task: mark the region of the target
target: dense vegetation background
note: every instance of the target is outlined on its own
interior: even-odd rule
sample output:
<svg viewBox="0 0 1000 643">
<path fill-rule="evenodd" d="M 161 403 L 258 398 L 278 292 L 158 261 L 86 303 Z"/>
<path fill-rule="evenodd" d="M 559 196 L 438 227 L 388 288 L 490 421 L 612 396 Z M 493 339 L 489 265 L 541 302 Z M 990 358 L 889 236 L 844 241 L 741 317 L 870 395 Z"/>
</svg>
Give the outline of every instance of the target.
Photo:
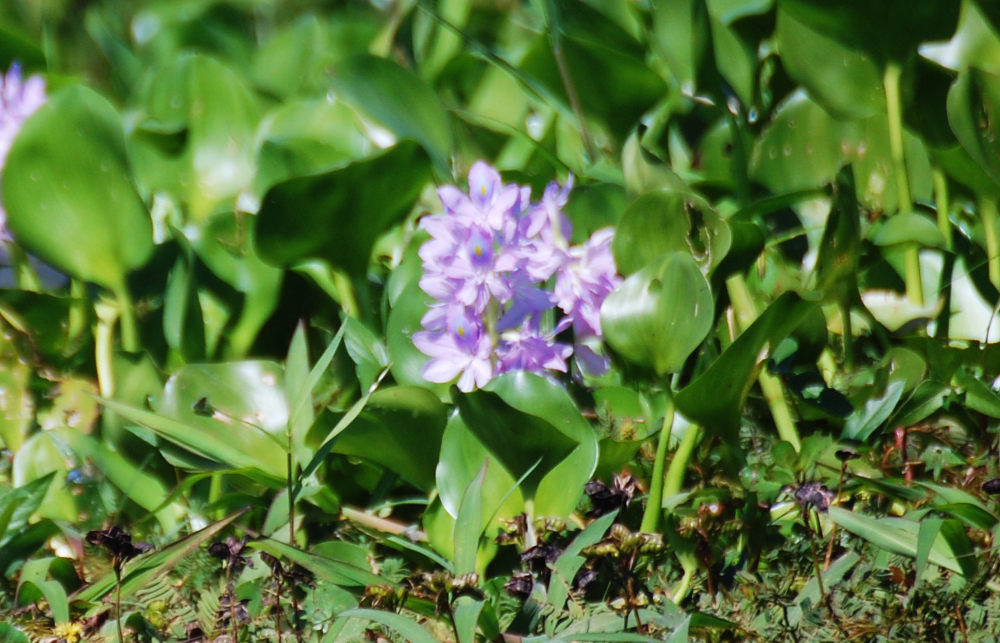
<svg viewBox="0 0 1000 643">
<path fill-rule="evenodd" d="M 996 579 L 1000 338 L 1000 9 L 990 0 L 827 2 L 816 0 L 370 0 L 6 0 L 0 7 L 0 143 L 8 145 L 0 185 L 7 265 L 0 280 L 0 640 L 299 640 L 304 641 L 997 640 L 1000 588 Z M 502 320 L 515 306 L 503 290 L 543 249 L 556 257 L 548 268 L 530 264 L 543 305 L 512 331 Z M 464 274 L 441 244 L 475 245 Z M 474 228 L 488 209 L 494 228 Z"/>
</svg>

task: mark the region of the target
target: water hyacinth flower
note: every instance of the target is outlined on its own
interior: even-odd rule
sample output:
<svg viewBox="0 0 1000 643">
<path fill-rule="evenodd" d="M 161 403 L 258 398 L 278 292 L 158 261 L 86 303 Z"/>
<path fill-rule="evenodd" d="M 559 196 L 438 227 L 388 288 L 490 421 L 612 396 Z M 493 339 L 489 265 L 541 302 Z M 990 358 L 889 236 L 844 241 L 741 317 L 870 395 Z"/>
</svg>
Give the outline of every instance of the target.
<svg viewBox="0 0 1000 643">
<path fill-rule="evenodd" d="M 620 283 L 610 248 L 613 230 L 598 230 L 584 246 L 570 246 L 571 225 L 563 210 L 572 187 L 572 178 L 565 185 L 549 184 L 539 202 L 532 205 L 530 187 L 503 183 L 498 171 L 481 160 L 470 168 L 467 193 L 454 186 L 443 186 L 437 191 L 444 211 L 424 218 L 421 224 L 431 237 L 418 251 L 424 267 L 419 287 L 434 300 L 421 322 L 423 329 L 412 336 L 416 347 L 430 357 L 422 372 L 427 381 L 444 383 L 456 380 L 460 391 L 479 389 L 500 373 L 519 369 L 539 373 L 569 371 L 568 361 L 575 353 L 582 372 L 598 374 L 607 368 L 607 359 L 600 354 L 600 306 L 607 295 Z M 574 346 L 560 341 L 556 336 L 572 330 Z"/>
<path fill-rule="evenodd" d="M 44 79 L 36 74 L 24 80 L 19 63 L 13 63 L 5 76 L 0 76 L 0 171 L 1 173 L 14 140 L 26 120 L 45 103 L 46 95 Z M 10 238 L 6 228 L 6 212 L 0 204 L 0 236 L 5 239 Z"/>
</svg>

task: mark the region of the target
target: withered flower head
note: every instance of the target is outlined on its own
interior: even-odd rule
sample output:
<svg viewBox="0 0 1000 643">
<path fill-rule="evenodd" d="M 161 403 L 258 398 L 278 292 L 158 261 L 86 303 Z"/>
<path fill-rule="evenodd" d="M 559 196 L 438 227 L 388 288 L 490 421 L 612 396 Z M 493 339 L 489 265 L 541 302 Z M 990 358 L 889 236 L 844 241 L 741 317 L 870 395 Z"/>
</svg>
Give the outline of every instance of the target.
<svg viewBox="0 0 1000 643">
<path fill-rule="evenodd" d="M 234 570 L 239 569 L 249 564 L 252 566 L 252 562 L 245 556 L 242 553 L 245 548 L 247 540 L 245 536 L 238 540 L 232 536 L 228 536 L 224 542 L 218 541 L 211 544 L 208 549 L 209 553 L 214 557 L 226 561 L 227 567 Z"/>
<path fill-rule="evenodd" d="M 515 572 L 504 586 L 505 590 L 512 596 L 522 601 L 526 600 L 531 594 L 534 582 L 532 575 L 527 572 Z"/>
<path fill-rule="evenodd" d="M 795 499 L 804 510 L 813 507 L 818 511 L 825 513 L 829 508 L 830 504 L 834 498 L 834 493 L 825 485 L 816 481 L 803 484 L 795 493 Z"/>
<path fill-rule="evenodd" d="M 112 556 L 114 569 L 118 575 L 122 566 L 126 561 L 152 549 L 151 545 L 143 542 L 133 543 L 131 535 L 116 525 L 108 529 L 87 532 L 86 541 L 91 544 L 105 548 Z"/>
<path fill-rule="evenodd" d="M 598 480 L 592 480 L 585 485 L 585 492 L 590 499 L 593 506 L 592 511 L 588 513 L 588 517 L 593 518 L 599 517 L 615 510 L 627 508 L 637 491 L 637 481 L 630 473 L 621 473 L 614 476 L 611 487 Z"/>
</svg>

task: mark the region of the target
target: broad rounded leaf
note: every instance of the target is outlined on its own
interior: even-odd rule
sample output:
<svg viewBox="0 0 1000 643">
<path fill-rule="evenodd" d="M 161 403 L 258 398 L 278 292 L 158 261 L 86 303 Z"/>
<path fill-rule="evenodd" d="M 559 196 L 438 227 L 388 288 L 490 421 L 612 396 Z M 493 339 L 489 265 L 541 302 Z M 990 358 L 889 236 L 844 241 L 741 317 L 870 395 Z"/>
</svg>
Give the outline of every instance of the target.
<svg viewBox="0 0 1000 643">
<path fill-rule="evenodd" d="M 909 0 L 885 0 L 875 3 L 864 0 L 843 0 L 837 3 L 831 3 L 820 0 L 781 0 L 780 7 L 802 23 L 850 47 L 863 50 L 883 61 L 903 61 L 923 42 L 945 40 L 952 35 L 957 24 L 961 2 L 950 0 L 939 2 L 913 2 Z"/>
<path fill-rule="evenodd" d="M 1000 146 L 994 129 L 1000 115 L 1000 76 L 979 70 L 973 69 L 959 75 L 953 84 L 947 99 L 947 109 L 948 119 L 952 129 L 965 151 L 994 182 L 1000 183 Z"/>
<path fill-rule="evenodd" d="M 387 59 L 364 55 L 348 58 L 336 67 L 332 84 L 338 95 L 401 139 L 408 138 L 418 141 L 431 157 L 439 170 L 447 171 L 453 146 L 450 120 L 433 89 L 410 71 Z"/>
<path fill-rule="evenodd" d="M 140 173 L 149 190 L 163 189 L 180 193 L 187 201 L 190 218 L 201 222 L 225 203 L 233 204 L 238 193 L 249 188 L 254 174 L 255 133 L 259 119 L 259 109 L 256 99 L 242 76 L 224 62 L 201 54 L 174 56 L 167 65 L 150 69 L 139 92 L 139 126 L 133 139 L 141 153 Z M 161 150 L 150 142 L 165 142 L 176 136 L 177 141 Z M 173 147 L 179 143 L 182 147 L 180 155 Z"/>
<path fill-rule="evenodd" d="M 871 236 L 871 241 L 876 245 L 889 245 L 901 243 L 916 243 L 923 247 L 940 248 L 945 247 L 946 242 L 936 222 L 927 216 L 915 213 L 903 213 L 886 219 Z"/>
<path fill-rule="evenodd" d="M 624 213 L 618 225 L 612 246 L 618 268 L 622 274 L 628 275 L 657 260 L 670 251 L 689 252 L 707 272 L 716 266 L 725 256 L 731 241 L 729 228 L 724 220 L 698 195 L 667 190 L 658 190 L 643 195 L 633 202 Z"/>
<path fill-rule="evenodd" d="M 122 287 L 128 273 L 146 263 L 153 251 L 152 228 L 148 214 L 131 181 L 120 116 L 104 98 L 83 86 L 72 86 L 56 94 L 27 122 L 15 141 L 4 167 L 1 190 L 11 232 L 23 246 L 57 268 L 78 278 L 110 288 Z"/>
<path fill-rule="evenodd" d="M 563 387 L 541 376 L 527 372 L 520 371 L 503 374 L 491 381 L 484 390 L 457 396 L 456 403 L 466 425 L 512 475 L 519 477 L 535 467 L 521 485 L 525 496 L 535 498 L 536 514 L 566 514 L 574 509 L 597 462 L 597 441 L 594 432 Z"/>
<path fill-rule="evenodd" d="M 260 193 L 282 180 L 329 169 L 370 155 L 375 146 L 363 130 L 362 122 L 355 111 L 345 103 L 320 100 L 296 100 L 284 102 L 265 117 L 257 134 L 259 145 L 256 174 L 254 180 L 255 189 Z"/>
<path fill-rule="evenodd" d="M 402 386 L 375 391 L 362 412 L 338 438 L 333 449 L 334 452 L 365 458 L 383 466 L 422 490 L 428 491 L 434 486 L 435 470 L 446 420 L 446 409 L 437 396 L 424 388 Z"/>
<path fill-rule="evenodd" d="M 805 87 L 815 101 L 837 116 L 851 118 L 866 117 L 885 110 L 884 93 L 880 68 L 876 60 L 862 51 L 847 46 L 834 39 L 821 30 L 811 28 L 786 11 L 779 9 L 777 13 L 777 42 L 784 68 L 793 79 Z"/>
<path fill-rule="evenodd" d="M 483 520 L 488 519 L 495 512 L 498 517 L 511 518 L 525 509 L 521 490 L 514 488 L 516 480 L 504 467 L 499 459 L 491 455 L 487 448 L 467 426 L 459 414 L 455 413 L 449 419 L 440 443 L 440 455 L 435 471 L 438 493 L 445 510 L 453 517 L 457 516 L 464 492 L 476 476 L 484 461 L 490 461 L 483 483 Z M 496 504 L 512 489 L 515 489 L 498 508 Z"/>
<path fill-rule="evenodd" d="M 317 257 L 361 279 L 366 272 L 375 239 L 409 212 L 430 177 L 429 161 L 425 152 L 413 141 L 403 141 L 378 156 L 323 173 L 290 179 L 273 187 L 265 196 L 257 218 L 256 235 L 257 248 L 263 258 L 277 265 L 290 265 Z"/>
<path fill-rule="evenodd" d="M 706 337 L 711 327 L 714 314 L 714 302 L 709 284 L 692 257 L 688 253 L 672 252 L 659 261 L 646 267 L 627 278 L 621 286 L 607 297 L 602 307 L 602 325 L 606 340 L 612 348 L 631 361 L 652 368 L 659 374 L 678 371 L 690 355 Z"/>
</svg>

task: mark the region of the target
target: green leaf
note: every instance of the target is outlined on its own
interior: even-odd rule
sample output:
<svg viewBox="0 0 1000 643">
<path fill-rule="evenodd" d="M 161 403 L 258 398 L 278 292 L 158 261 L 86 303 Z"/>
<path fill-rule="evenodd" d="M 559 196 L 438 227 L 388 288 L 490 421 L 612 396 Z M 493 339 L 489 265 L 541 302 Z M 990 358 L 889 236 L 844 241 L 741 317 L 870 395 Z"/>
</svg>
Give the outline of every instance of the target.
<svg viewBox="0 0 1000 643">
<path fill-rule="evenodd" d="M 929 217 L 922 214 L 912 213 L 901 213 L 894 216 L 886 218 L 870 237 L 873 244 L 881 246 L 903 243 L 914 243 L 924 248 L 943 248 L 946 244 L 944 237 L 936 223 Z"/>
<path fill-rule="evenodd" d="M 208 418 L 197 418 L 198 421 L 187 421 L 173 418 L 112 400 L 102 399 L 102 404 L 108 409 L 122 416 L 127 420 L 152 430 L 158 435 L 210 461 L 226 467 L 256 471 L 264 475 L 264 480 L 274 484 L 283 484 L 287 478 L 285 453 L 280 444 L 253 426 Z"/>
<path fill-rule="evenodd" d="M 256 221 L 257 249 L 265 259 L 277 265 L 287 266 L 314 258 L 326 260 L 331 266 L 344 270 L 357 279 L 365 277 L 375 239 L 410 211 L 430 177 L 427 156 L 414 141 L 403 141 L 394 147 L 374 157 L 319 174 L 290 179 L 274 186 L 265 196 Z"/>
<path fill-rule="evenodd" d="M 828 216 L 820 244 L 815 268 L 817 285 L 827 296 L 843 306 L 847 306 L 854 302 L 858 296 L 857 269 L 860 252 L 860 240 L 858 208 L 853 168 L 843 168 L 838 174 L 835 186 L 834 204 Z"/>
<path fill-rule="evenodd" d="M 602 326 L 606 340 L 612 348 L 630 361 L 652 368 L 659 374 L 677 371 L 708 334 L 714 317 L 714 302 L 709 284 L 690 254 L 683 252 L 671 252 L 655 263 L 648 265 L 626 279 L 623 284 L 606 298 L 602 307 Z"/>
<path fill-rule="evenodd" d="M 340 436 L 333 448 L 334 452 L 368 459 L 398 474 L 403 479 L 424 491 L 430 491 L 434 486 L 435 470 L 447 417 L 445 407 L 433 393 L 421 387 L 398 386 L 377 391 L 372 394 L 365 409 Z"/>
<path fill-rule="evenodd" d="M 455 549 L 454 556 L 454 568 L 457 575 L 469 573 L 476 570 L 476 559 L 479 548 L 480 536 L 483 530 L 482 511 L 482 502 L 483 484 L 489 464 L 488 460 L 483 463 L 479 472 L 466 489 L 456 517 L 454 536 Z"/>
<path fill-rule="evenodd" d="M 740 424 L 740 414 L 745 397 L 756 376 L 762 352 L 766 347 L 773 348 L 802 322 L 816 306 L 815 302 L 804 301 L 793 293 L 785 293 L 771 304 L 746 331 L 739 336 L 708 369 L 675 396 L 675 403 L 678 410 L 695 423 L 724 438 L 734 440 Z"/>
<path fill-rule="evenodd" d="M 915 585 L 923 577 L 929 558 L 932 547 L 939 534 L 944 520 L 940 518 L 927 518 L 920 522 L 917 541 L 916 562 L 915 570 L 916 576 Z"/>
<path fill-rule="evenodd" d="M 292 452 L 294 465 L 300 465 L 308 460 L 310 454 L 305 444 L 306 436 L 315 419 L 310 382 L 309 352 L 306 325 L 300 322 L 297 326 L 288 350 L 284 372 L 284 399 L 290 403 L 287 415 L 286 429 L 287 443 Z"/>
<path fill-rule="evenodd" d="M 51 611 L 53 620 L 58 624 L 69 622 L 69 605 L 65 590 L 58 581 L 48 579 L 49 567 L 55 559 L 50 557 L 29 561 L 23 566 L 19 575 L 17 591 L 18 603 L 24 605 L 24 591 L 32 586 L 45 598 Z"/>
<path fill-rule="evenodd" d="M 470 596 L 459 596 L 455 601 L 453 609 L 455 626 L 459 643 L 475 643 L 477 623 L 484 606 L 484 601 L 475 599 Z"/>
<path fill-rule="evenodd" d="M 27 525 L 29 520 L 43 502 L 56 472 L 52 472 L 16 488 L 6 490 L 0 497 L 0 545 L 6 542 Z"/>
<path fill-rule="evenodd" d="M 140 173 L 151 192 L 163 190 L 186 200 L 191 218 L 196 222 L 204 221 L 224 204 L 235 205 L 237 194 L 250 188 L 254 172 L 255 134 L 260 116 L 256 99 L 242 76 L 224 62 L 202 54 L 184 54 L 167 58 L 166 64 L 150 69 L 138 91 L 138 127 L 133 139 L 141 155 L 137 157 Z M 181 153 L 155 145 L 156 138 L 181 135 Z"/>
<path fill-rule="evenodd" d="M 198 227 L 188 226 L 184 232 L 191 235 L 188 239 L 198 256 L 215 275 L 244 295 L 241 314 L 234 326 L 227 327 L 222 337 L 226 355 L 233 358 L 243 357 L 250 350 L 262 327 L 272 315 L 278 304 L 283 276 L 283 271 L 263 261 L 255 247 L 255 227 L 247 225 L 243 219 L 230 213 L 220 213 L 204 222 Z"/>
<path fill-rule="evenodd" d="M 0 67 L 7 69 L 15 62 L 19 62 L 26 73 L 37 70 L 41 71 L 45 69 L 46 63 L 45 54 L 39 46 L 31 39 L 12 29 L 9 24 L 0 25 Z"/>
<path fill-rule="evenodd" d="M 896 554 L 916 558 L 918 549 L 918 535 L 921 523 L 897 518 L 875 518 L 847 510 L 837 506 L 831 506 L 828 514 L 831 520 L 843 528 L 868 541 L 877 547 Z M 934 564 L 959 574 L 963 574 L 963 567 L 956 556 L 955 552 L 942 536 L 938 535 L 928 554 L 928 560 Z"/>
<path fill-rule="evenodd" d="M 777 13 L 776 39 L 783 66 L 791 78 L 803 86 L 814 100 L 832 114 L 843 119 L 867 117 L 885 111 L 885 101 L 881 70 L 877 60 L 863 51 L 846 45 L 832 37 L 823 29 L 816 29 L 797 19 L 794 14 L 779 6 Z"/>
<path fill-rule="evenodd" d="M 655 5 L 653 28 L 653 46 L 663 54 L 673 75 L 684 93 L 692 95 L 698 90 L 705 90 L 699 84 L 703 62 L 711 42 L 711 34 L 709 26 L 709 15 L 704 3 L 693 0 L 679 0 L 675 2 L 662 2 Z"/>
<path fill-rule="evenodd" d="M 359 566 L 350 561 L 338 560 L 325 556 L 300 550 L 285 543 L 272 539 L 253 541 L 247 544 L 251 547 L 263 551 L 279 558 L 284 558 L 308 570 L 324 581 L 343 586 L 363 587 L 373 585 L 387 584 L 386 579 L 374 574 L 367 569 Z"/>
<path fill-rule="evenodd" d="M 821 0 L 781 0 L 780 7 L 805 25 L 853 49 L 862 50 L 882 63 L 892 61 L 902 62 L 912 55 L 919 44 L 930 41 L 940 41 L 950 38 L 957 24 L 960 2 L 924 3 L 915 4 L 907 0 L 883 0 L 875 5 L 865 0 L 845 0 L 834 6 Z"/>
<path fill-rule="evenodd" d="M 174 503 L 164 506 L 169 499 L 168 491 L 161 481 L 150 472 L 142 470 L 120 454 L 110 449 L 102 442 L 91 436 L 69 427 L 60 427 L 53 430 L 73 451 L 83 461 L 90 461 L 117 487 L 131 500 L 148 511 L 156 511 L 156 517 L 165 532 L 172 532 L 185 515 L 185 510 L 180 504 Z"/>
<path fill-rule="evenodd" d="M 666 254 L 673 251 L 690 253 L 706 272 L 712 270 L 725 257 L 730 245 L 730 231 L 726 223 L 705 200 L 695 194 L 664 190 L 657 190 L 642 195 L 625 210 L 617 226 L 612 246 L 619 272 L 625 275 L 632 274 L 662 258 Z"/>
<path fill-rule="evenodd" d="M 163 334 L 168 346 L 179 354 L 186 363 L 204 359 L 206 351 L 205 327 L 194 274 L 193 257 L 189 251 L 178 257 L 167 279 L 167 285 L 163 297 Z"/>
<path fill-rule="evenodd" d="M 351 358 L 356 364 L 359 384 L 362 390 L 367 390 L 390 363 L 389 355 L 385 345 L 378 335 L 362 322 L 354 318 L 348 317 L 343 320 L 343 325 L 346 330 L 345 341 L 345 347 Z"/>
<path fill-rule="evenodd" d="M 846 421 L 841 435 L 841 439 L 864 441 L 881 426 L 897 406 L 904 392 L 905 382 L 897 380 L 890 383 L 882 396 L 868 400 L 862 408 L 856 410 Z"/>
<path fill-rule="evenodd" d="M 110 289 L 119 289 L 124 285 L 127 274 L 146 263 L 153 251 L 151 221 L 133 185 L 125 150 L 121 118 L 110 103 L 96 93 L 81 86 L 71 86 L 53 95 L 24 126 L 15 140 L 5 163 L 1 189 L 9 228 L 20 244 L 57 268 L 78 278 L 96 283 Z"/>
<path fill-rule="evenodd" d="M 715 64 L 721 77 L 725 80 L 745 105 L 753 105 L 755 101 L 755 87 L 757 79 L 758 63 L 757 52 L 754 46 L 741 37 L 737 30 L 719 20 L 710 9 L 711 40 L 714 52 Z"/>
<path fill-rule="evenodd" d="M 331 83 L 337 94 L 400 139 L 412 139 L 419 142 L 442 174 L 448 173 L 453 146 L 450 120 L 434 90 L 410 71 L 389 60 L 366 55 L 347 58 L 337 66 Z"/>
<path fill-rule="evenodd" d="M 0 642 L 5 643 L 30 643 L 30 639 L 24 632 L 12 625 L 8 624 L 0 624 Z"/>
<path fill-rule="evenodd" d="M 593 430 L 582 416 L 569 395 L 560 385 L 533 373 L 518 371 L 503 374 L 490 382 L 484 390 L 458 396 L 456 403 L 466 425 L 511 474 L 519 476 L 537 465 L 536 469 L 524 480 L 522 490 L 526 497 L 534 497 L 537 515 L 566 515 L 574 509 L 597 463 L 597 441 Z"/>
<path fill-rule="evenodd" d="M 447 513 L 454 517 L 458 515 L 464 492 L 476 477 L 480 468 L 486 461 L 490 461 L 483 483 L 483 525 L 492 516 L 509 519 L 524 510 L 524 500 L 520 489 L 516 487 L 516 480 L 490 452 L 478 437 L 468 428 L 459 413 L 453 413 L 449 419 L 442 437 L 440 455 L 436 468 L 436 484 L 440 500 Z"/>
<path fill-rule="evenodd" d="M 639 120 L 667 91 L 666 82 L 646 64 L 644 50 L 632 36 L 588 5 L 564 0 L 550 2 L 549 31 L 536 37 L 519 64 L 520 71 L 547 90 L 546 102 L 571 106 L 555 51 L 559 53 L 565 63 L 563 70 L 572 84 L 584 115 L 601 123 L 619 140 L 623 140 L 637 124 Z M 576 135 L 581 125 L 574 119 L 565 119 Z M 616 91 L 607 91 L 613 85 Z"/>
<path fill-rule="evenodd" d="M 975 69 L 971 69 L 958 76 L 948 94 L 947 103 L 947 112 L 950 125 L 962 147 L 976 164 L 988 175 L 994 184 L 1000 182 L 1000 142 L 991 128 L 1000 118 L 1000 76 Z M 991 185 L 994 195 L 1000 190 L 1000 186 Z"/>
<path fill-rule="evenodd" d="M 570 589 L 578 571 L 587 560 L 580 554 L 584 548 L 597 543 L 603 539 L 605 534 L 618 515 L 616 510 L 593 521 L 575 537 L 573 541 L 564 549 L 555 563 L 547 597 L 547 602 L 557 610 L 561 610 L 569 596 Z"/>
<path fill-rule="evenodd" d="M 355 111 L 344 102 L 331 102 L 324 100 L 294 100 L 283 102 L 266 115 L 258 131 L 257 171 L 254 180 L 255 192 L 261 194 L 274 185 L 291 177 L 312 174 L 370 156 L 376 149 L 369 136 L 365 134 L 363 123 Z"/>
<path fill-rule="evenodd" d="M 825 588 L 833 588 L 853 569 L 861 559 L 860 555 L 853 551 L 847 551 L 822 572 L 823 583 Z M 794 626 L 798 624 L 801 618 L 802 606 L 804 601 L 808 600 L 810 605 L 818 605 L 822 597 L 820 593 L 817 579 L 814 575 L 793 600 L 794 605 L 789 611 L 789 622 Z"/>
<path fill-rule="evenodd" d="M 448 397 L 448 385 L 431 383 L 422 377 L 422 371 L 429 358 L 413 345 L 412 334 L 423 329 L 421 319 L 427 311 L 431 300 L 419 287 L 419 280 L 422 273 L 421 261 L 416 253 L 416 244 L 411 244 L 403 263 L 395 269 L 390 277 L 388 285 L 389 300 L 391 307 L 386 326 L 385 339 L 391 366 L 390 370 L 393 377 L 400 384 L 422 386 L 433 391 L 443 399 Z"/>
<path fill-rule="evenodd" d="M 831 181 L 856 147 L 855 124 L 835 120 L 807 96 L 804 91 L 798 90 L 781 104 L 769 124 L 754 145 L 749 169 L 751 178 L 760 181 L 776 194 L 790 193 L 819 186 Z"/>
<path fill-rule="evenodd" d="M 399 633 L 403 638 L 411 643 L 436 643 L 436 639 L 413 620 L 406 616 L 388 611 L 360 608 L 343 611 L 337 617 L 344 619 L 357 618 L 385 626 Z"/>
</svg>

